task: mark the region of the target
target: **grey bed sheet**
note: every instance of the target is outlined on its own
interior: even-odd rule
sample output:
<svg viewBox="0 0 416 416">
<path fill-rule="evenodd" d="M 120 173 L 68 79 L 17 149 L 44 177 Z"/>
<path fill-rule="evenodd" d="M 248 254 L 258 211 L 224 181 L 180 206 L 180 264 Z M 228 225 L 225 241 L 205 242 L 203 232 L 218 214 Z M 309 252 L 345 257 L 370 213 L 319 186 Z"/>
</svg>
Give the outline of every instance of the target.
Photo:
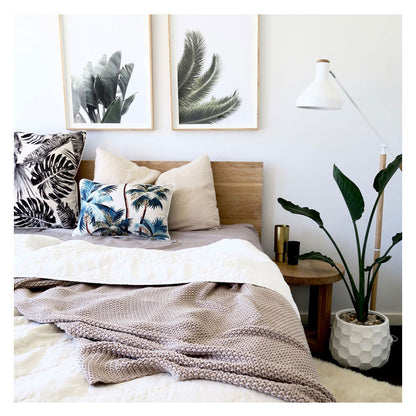
<svg viewBox="0 0 416 416">
<path fill-rule="evenodd" d="M 83 240 L 95 244 L 116 247 L 134 247 L 151 249 L 172 250 L 176 250 L 207 245 L 218 241 L 222 239 L 242 239 L 248 241 L 260 250 L 263 251 L 258 234 L 253 225 L 249 224 L 235 224 L 231 225 L 223 225 L 217 229 L 198 231 L 169 231 L 172 240 L 150 240 L 141 238 L 129 237 L 111 237 L 91 236 L 87 235 L 83 236 L 72 236 L 72 229 L 46 228 L 29 228 L 15 229 L 15 234 L 33 234 L 50 236 L 58 238 L 65 241 L 70 240 Z"/>
</svg>

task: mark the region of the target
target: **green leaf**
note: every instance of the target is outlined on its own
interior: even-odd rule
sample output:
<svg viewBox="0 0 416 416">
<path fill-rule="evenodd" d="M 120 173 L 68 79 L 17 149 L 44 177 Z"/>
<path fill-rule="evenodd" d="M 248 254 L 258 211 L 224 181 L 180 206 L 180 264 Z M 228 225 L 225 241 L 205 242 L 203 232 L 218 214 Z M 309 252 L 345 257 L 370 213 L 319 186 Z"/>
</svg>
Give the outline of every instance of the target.
<svg viewBox="0 0 416 416">
<path fill-rule="evenodd" d="M 391 256 L 389 255 L 384 255 L 382 256 L 377 258 L 371 266 L 367 266 L 364 270 L 366 272 L 370 271 L 374 266 L 378 264 L 382 264 L 390 260 L 391 258 Z"/>
<path fill-rule="evenodd" d="M 121 121 L 121 112 L 122 102 L 121 97 L 118 97 L 114 99 L 114 100 L 109 106 L 104 114 L 102 119 L 102 123 L 120 123 Z"/>
<path fill-rule="evenodd" d="M 181 108 L 179 114 L 179 122 L 182 124 L 212 124 L 228 116 L 240 107 L 241 101 L 236 90 L 231 96 L 226 97 L 219 99 L 214 98 L 204 103 L 197 105 L 193 105 L 187 108 Z"/>
<path fill-rule="evenodd" d="M 86 103 L 85 94 L 83 90 L 82 78 L 79 76 L 71 76 L 72 87 L 73 95 L 75 95 L 79 98 L 77 98 L 77 102 L 86 112 Z M 74 117 L 75 115 L 75 110 L 74 112 Z M 79 112 L 79 107 L 78 110 Z"/>
<path fill-rule="evenodd" d="M 205 42 L 203 36 L 197 31 L 188 31 L 185 35 L 185 43 L 183 53 L 177 69 L 179 123 L 184 124 L 212 124 L 229 116 L 239 108 L 241 101 L 237 91 L 230 95 L 218 99 L 212 96 L 211 101 L 201 102 L 208 94 L 218 79 L 220 71 L 220 64 L 219 55 L 213 54 L 210 66 L 206 72 L 200 76 L 204 62 L 205 48 Z"/>
<path fill-rule="evenodd" d="M 201 77 L 197 78 L 190 89 L 189 88 L 188 94 L 184 94 L 181 101 L 181 105 L 187 105 L 196 104 L 203 100 L 207 96 L 218 79 L 220 74 L 220 59 L 218 55 L 214 54 L 212 58 L 211 64 L 209 68 Z"/>
<path fill-rule="evenodd" d="M 95 79 L 91 62 L 88 62 L 83 71 L 82 77 L 82 81 L 80 91 L 80 102 L 83 107 L 87 113 L 89 117 L 91 122 L 96 123 L 97 121 L 98 107 L 98 103 L 94 88 L 94 83 Z"/>
<path fill-rule="evenodd" d="M 100 75 L 98 75 L 95 77 L 94 86 L 94 90 L 98 101 L 104 104 L 105 100 L 105 86 L 102 80 Z"/>
<path fill-rule="evenodd" d="M 360 219 L 364 211 L 364 201 L 361 193 L 358 187 L 347 177 L 334 165 L 333 170 L 333 176 L 341 192 L 346 203 L 352 219 L 354 221 Z"/>
<path fill-rule="evenodd" d="M 319 252 L 312 251 L 312 252 L 305 253 L 299 256 L 299 259 L 302 260 L 317 260 L 322 261 L 329 264 L 334 267 L 335 267 L 335 262 L 329 257 L 324 255 Z"/>
<path fill-rule="evenodd" d="M 98 107 L 90 106 L 92 105 L 87 105 L 87 112 L 91 122 L 94 123 L 99 123 L 99 120 L 98 115 L 99 117 L 98 111 Z"/>
<path fill-rule="evenodd" d="M 95 79 L 91 62 L 88 62 L 83 71 L 82 78 L 82 91 L 84 95 L 85 99 L 85 103 L 86 107 L 85 110 L 88 111 L 88 106 L 93 108 L 97 108 L 97 100 L 94 89 L 94 81 Z M 84 100 L 81 100 L 81 104 L 82 102 Z"/>
<path fill-rule="evenodd" d="M 390 260 L 393 257 L 390 255 L 385 255 L 380 257 L 375 260 L 375 264 L 382 264 Z"/>
<path fill-rule="evenodd" d="M 131 64 L 127 64 L 120 70 L 119 85 L 122 94 L 123 100 L 125 97 L 127 88 L 134 68 L 134 63 L 129 63 Z"/>
<path fill-rule="evenodd" d="M 104 54 L 93 68 L 94 75 L 97 76 L 97 75 L 101 76 L 104 71 L 105 67 L 107 63 L 107 56 Z"/>
<path fill-rule="evenodd" d="M 116 51 L 110 58 L 105 66 L 101 76 L 101 80 L 104 85 L 105 91 L 103 98 L 105 108 L 108 108 L 113 102 L 116 97 L 120 68 L 121 60 L 121 51 Z"/>
<path fill-rule="evenodd" d="M 122 105 L 121 116 L 122 116 L 128 111 L 129 107 L 133 101 L 135 97 L 135 94 L 133 94 L 128 97 L 128 98 L 123 101 Z"/>
<path fill-rule="evenodd" d="M 401 241 L 402 241 L 402 232 L 398 233 L 394 236 L 392 238 L 392 244 L 393 246 L 397 244 Z"/>
<path fill-rule="evenodd" d="M 178 64 L 178 95 L 179 101 L 190 89 L 194 81 L 200 74 L 202 68 L 205 51 L 205 44 L 204 39 L 200 32 L 196 31 L 188 31 L 185 35 L 184 50 L 180 61 Z"/>
<path fill-rule="evenodd" d="M 305 207 L 301 207 L 292 203 L 292 202 L 286 200 L 282 198 L 278 198 L 277 202 L 278 201 L 284 209 L 292 213 L 305 216 L 311 219 L 317 223 L 322 229 L 323 225 L 323 222 L 321 218 L 319 213 L 315 210 Z"/>
<path fill-rule="evenodd" d="M 384 169 L 379 172 L 376 176 L 374 180 L 373 185 L 374 189 L 379 193 L 383 192 L 386 186 L 397 170 L 402 164 L 402 155 L 400 154 Z"/>
</svg>

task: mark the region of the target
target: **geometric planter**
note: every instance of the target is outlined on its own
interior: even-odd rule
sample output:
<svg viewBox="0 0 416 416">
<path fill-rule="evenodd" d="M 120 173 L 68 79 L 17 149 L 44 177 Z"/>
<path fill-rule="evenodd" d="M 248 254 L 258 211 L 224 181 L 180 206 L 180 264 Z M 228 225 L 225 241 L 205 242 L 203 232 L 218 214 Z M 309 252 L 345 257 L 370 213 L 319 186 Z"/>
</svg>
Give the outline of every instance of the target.
<svg viewBox="0 0 416 416">
<path fill-rule="evenodd" d="M 389 328 L 389 321 L 387 317 L 379 312 L 368 311 L 379 316 L 385 321 L 381 324 L 368 326 L 353 324 L 340 319 L 339 315 L 353 309 L 344 309 L 336 313 L 331 332 L 330 341 L 330 350 L 333 357 L 338 363 L 345 367 L 352 367 L 364 370 L 381 367 L 389 360 L 392 339 Z"/>
</svg>

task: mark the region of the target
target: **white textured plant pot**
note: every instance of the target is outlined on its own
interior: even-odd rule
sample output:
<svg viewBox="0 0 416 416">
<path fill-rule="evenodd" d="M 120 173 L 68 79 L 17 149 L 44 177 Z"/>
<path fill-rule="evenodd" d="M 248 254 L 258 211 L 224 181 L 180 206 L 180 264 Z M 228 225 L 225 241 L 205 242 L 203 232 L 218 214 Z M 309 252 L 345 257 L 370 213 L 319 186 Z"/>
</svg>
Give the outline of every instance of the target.
<svg viewBox="0 0 416 416">
<path fill-rule="evenodd" d="M 340 310 L 336 313 L 332 327 L 330 339 L 330 350 L 333 357 L 338 363 L 345 367 L 352 367 L 364 370 L 381 367 L 388 361 L 390 354 L 392 339 L 390 332 L 388 318 L 379 312 L 369 311 L 385 319 L 382 324 L 370 326 L 358 325 L 347 322 L 339 318 L 339 315 L 345 312 L 351 311 L 351 309 Z"/>
</svg>

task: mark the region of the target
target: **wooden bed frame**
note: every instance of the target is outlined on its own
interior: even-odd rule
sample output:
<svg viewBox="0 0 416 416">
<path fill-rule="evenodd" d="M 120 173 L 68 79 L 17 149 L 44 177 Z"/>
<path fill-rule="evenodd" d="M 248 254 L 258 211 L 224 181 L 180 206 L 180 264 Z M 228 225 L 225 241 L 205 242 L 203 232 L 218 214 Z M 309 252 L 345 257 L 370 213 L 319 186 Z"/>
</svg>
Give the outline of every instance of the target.
<svg viewBox="0 0 416 416">
<path fill-rule="evenodd" d="M 227 224 L 248 223 L 253 224 L 261 236 L 262 212 L 263 168 L 263 162 L 214 162 L 211 162 L 213 172 L 217 201 L 220 217 L 221 224 Z M 163 172 L 183 165 L 190 162 L 178 161 L 135 161 L 136 164 Z M 94 175 L 94 160 L 82 160 L 76 179 L 78 181 L 82 178 L 93 180 Z"/>
</svg>

